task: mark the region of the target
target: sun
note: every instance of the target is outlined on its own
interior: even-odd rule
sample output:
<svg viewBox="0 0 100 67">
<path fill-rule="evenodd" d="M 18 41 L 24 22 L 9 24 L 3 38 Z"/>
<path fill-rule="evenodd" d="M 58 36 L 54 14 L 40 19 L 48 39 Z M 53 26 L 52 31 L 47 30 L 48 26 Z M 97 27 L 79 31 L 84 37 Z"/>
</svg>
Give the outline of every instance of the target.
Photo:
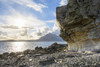
<svg viewBox="0 0 100 67">
<path fill-rule="evenodd" d="M 14 20 L 14 25 L 20 28 L 25 26 L 26 21 L 24 20 L 26 19 L 21 18 L 17 18 L 15 19 Z"/>
</svg>

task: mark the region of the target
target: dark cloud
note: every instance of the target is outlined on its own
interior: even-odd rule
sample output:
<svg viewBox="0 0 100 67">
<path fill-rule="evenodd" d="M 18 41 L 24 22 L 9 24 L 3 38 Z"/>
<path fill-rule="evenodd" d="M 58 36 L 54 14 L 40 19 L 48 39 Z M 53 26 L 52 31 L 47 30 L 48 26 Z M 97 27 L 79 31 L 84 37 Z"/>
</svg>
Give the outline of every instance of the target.
<svg viewBox="0 0 100 67">
<path fill-rule="evenodd" d="M 42 36 L 44 34 L 40 32 L 40 31 L 35 34 L 38 36 Z"/>
<path fill-rule="evenodd" d="M 30 27 L 25 26 L 21 28 L 25 29 L 33 29 L 35 28 L 31 27 Z"/>
<path fill-rule="evenodd" d="M 41 28 L 37 31 L 39 32 L 34 33 L 38 36 L 42 36 L 48 33 L 49 33 L 50 29 L 47 27 L 42 27 L 44 28 Z"/>
<path fill-rule="evenodd" d="M 12 29 L 20 29 L 16 26 L 1 26 L 2 28 L 9 29 L 7 28 Z"/>
</svg>

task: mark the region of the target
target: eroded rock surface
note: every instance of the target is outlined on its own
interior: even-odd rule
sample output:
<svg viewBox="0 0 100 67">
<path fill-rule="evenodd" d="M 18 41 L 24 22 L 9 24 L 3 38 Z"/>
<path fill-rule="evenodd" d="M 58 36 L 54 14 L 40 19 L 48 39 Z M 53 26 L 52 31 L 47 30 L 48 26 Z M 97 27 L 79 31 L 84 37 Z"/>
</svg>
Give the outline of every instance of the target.
<svg viewBox="0 0 100 67">
<path fill-rule="evenodd" d="M 74 50 L 72 49 L 77 50 L 96 50 L 100 48 L 99 44 L 100 46 L 100 1 L 98 0 L 69 0 L 68 4 L 65 6 L 57 7 L 56 11 L 57 15 L 57 20 L 59 24 L 59 25 L 61 28 L 61 32 L 60 36 L 66 41 L 67 41 L 69 45 L 69 49 Z"/>
</svg>

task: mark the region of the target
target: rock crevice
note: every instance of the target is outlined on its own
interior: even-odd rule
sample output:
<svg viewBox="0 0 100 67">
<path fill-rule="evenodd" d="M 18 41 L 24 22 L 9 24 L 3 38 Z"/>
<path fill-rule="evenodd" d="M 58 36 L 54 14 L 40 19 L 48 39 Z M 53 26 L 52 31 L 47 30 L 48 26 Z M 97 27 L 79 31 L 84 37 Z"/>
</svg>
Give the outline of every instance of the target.
<svg viewBox="0 0 100 67">
<path fill-rule="evenodd" d="M 99 44 L 100 46 L 100 1 L 98 0 L 69 0 L 67 5 L 65 6 L 57 7 L 56 9 L 57 21 L 61 29 L 61 33 L 60 35 L 64 40 L 68 42 L 69 46 L 69 49 L 80 50 L 93 50 L 98 48 L 96 48 L 97 46 L 100 47 Z"/>
</svg>

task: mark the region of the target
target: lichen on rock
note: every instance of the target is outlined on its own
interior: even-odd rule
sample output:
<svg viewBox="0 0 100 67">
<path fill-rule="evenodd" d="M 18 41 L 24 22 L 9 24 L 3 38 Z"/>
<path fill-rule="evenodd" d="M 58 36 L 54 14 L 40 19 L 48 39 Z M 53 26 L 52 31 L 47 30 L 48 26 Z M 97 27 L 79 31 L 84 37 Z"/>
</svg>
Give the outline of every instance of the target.
<svg viewBox="0 0 100 67">
<path fill-rule="evenodd" d="M 98 0 L 69 0 L 67 5 L 65 6 L 57 7 L 56 9 L 57 21 L 61 29 L 61 33 L 60 35 L 69 45 L 69 49 L 72 50 L 93 50 L 98 49 L 100 48 L 99 44 L 100 46 L 100 1 Z"/>
</svg>

